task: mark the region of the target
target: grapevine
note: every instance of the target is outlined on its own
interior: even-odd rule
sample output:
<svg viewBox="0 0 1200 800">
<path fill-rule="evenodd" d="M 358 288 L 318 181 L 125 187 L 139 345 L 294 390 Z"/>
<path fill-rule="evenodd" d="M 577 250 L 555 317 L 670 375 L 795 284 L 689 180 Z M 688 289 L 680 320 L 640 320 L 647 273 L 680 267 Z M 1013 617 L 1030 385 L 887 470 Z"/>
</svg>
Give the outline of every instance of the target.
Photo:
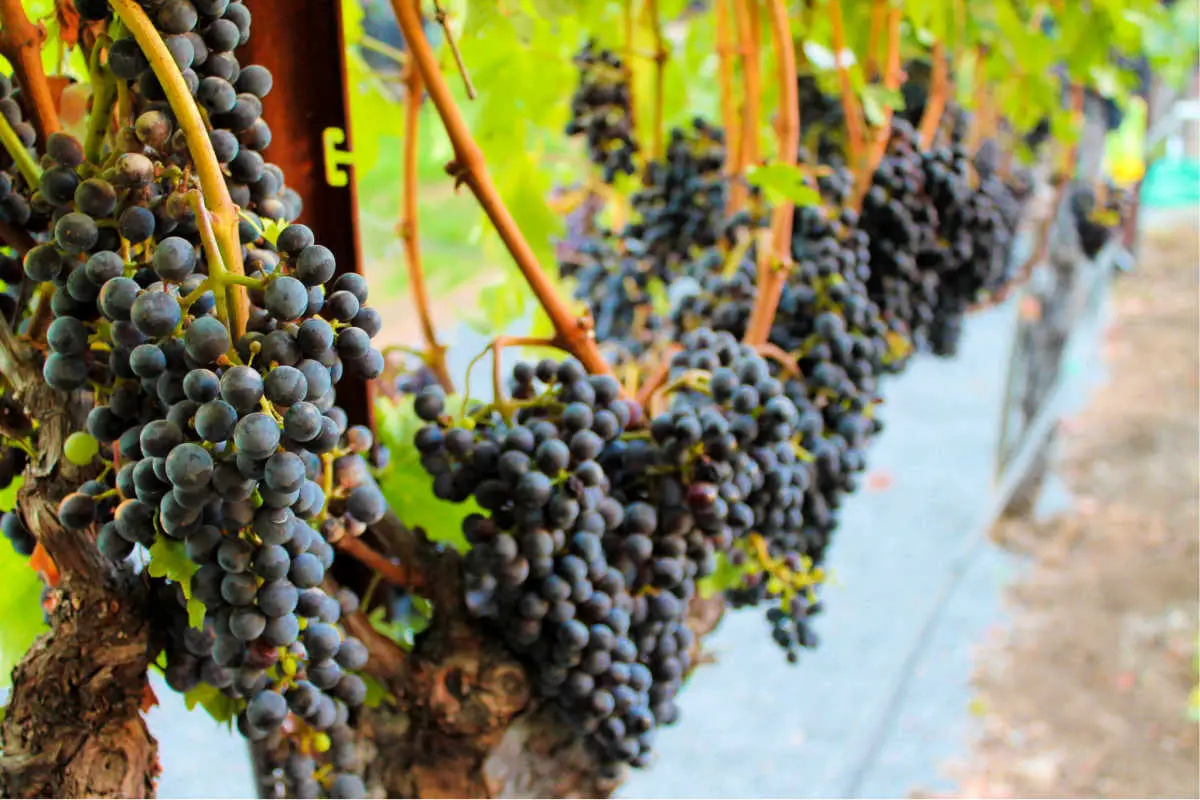
<svg viewBox="0 0 1200 800">
<path fill-rule="evenodd" d="M 652 764 L 658 730 L 680 720 L 679 696 L 700 659 L 704 609 L 764 609 L 769 637 L 792 663 L 816 645 L 832 544 L 884 422 L 888 382 L 921 355 L 954 356 L 971 309 L 1004 298 L 1050 248 L 1044 216 L 1030 264 L 1013 263 L 1018 231 L 1029 222 L 1032 173 L 1011 164 L 1018 142 L 1039 142 L 1086 257 L 1095 259 L 1129 210 L 1119 188 L 1075 179 L 1078 146 L 1019 126 L 991 75 L 1005 50 L 986 21 L 955 20 L 943 42 L 905 2 L 873 2 L 867 14 L 834 0 L 798 15 L 783 1 L 723 0 L 688 13 L 714 15 L 713 118 L 672 108 L 666 92 L 689 56 L 659 2 L 630 0 L 599 29 L 561 46 L 576 82 L 554 131 L 575 174 L 558 207 L 568 222 L 550 275 L 513 207 L 504 164 L 475 133 L 440 65 L 459 71 L 467 98 L 486 106 L 503 87 L 473 60 L 474 17 L 460 30 L 436 2 L 429 26 L 416 0 L 391 0 L 404 49 L 366 39 L 361 46 L 402 62 L 405 111 L 400 237 L 422 343 L 380 349 L 384 321 L 354 254 L 330 251 L 270 152 L 292 145 L 267 120 L 285 79 L 245 56 L 252 37 L 288 35 L 256 28 L 248 0 L 62 0 L 55 22 L 83 58 L 90 95 L 84 120 L 64 125 L 61 76 L 44 74 L 44 34 L 13 0 L 0 0 L 0 51 L 14 70 L 0 84 L 0 493 L 17 497 L 0 515 L 0 533 L 43 580 L 50 631 L 15 672 L 13 710 L 4 720 L 0 788 L 15 795 L 144 795 L 153 789 L 154 745 L 138 716 L 148 670 L 252 742 L 264 795 L 331 797 L 502 792 L 483 775 L 501 743 L 550 727 L 588 766 L 596 793 L 611 791 L 627 768 Z M 451 377 L 445 339 L 434 326 L 421 236 L 418 159 L 438 138 L 417 136 L 425 97 L 449 140 L 448 179 L 475 198 L 549 327 L 535 336 L 497 330 L 475 362 L 491 358 L 491 397 Z M 78 751 L 92 738 L 134 731 L 124 768 L 105 785 L 39 772 L 59 728 Z M 37 670 L 66 669 L 74 652 L 96 652 L 118 685 L 93 714 L 73 673 L 51 704 L 35 690 Z M 376 386 L 389 418 L 375 430 L 350 417 L 337 393 Z M 1086 86 L 1074 62 L 1052 78 L 1080 127 Z M 964 51 L 976 54 L 972 99 L 956 91 Z M 504 351 L 534 345 L 556 355 L 504 365 Z M 441 757 L 448 784 L 424 784 L 421 760 Z M 799 45 L 811 37 L 835 55 L 822 70 Z M 427 35 L 439 30 L 451 58 L 442 58 Z"/>
</svg>

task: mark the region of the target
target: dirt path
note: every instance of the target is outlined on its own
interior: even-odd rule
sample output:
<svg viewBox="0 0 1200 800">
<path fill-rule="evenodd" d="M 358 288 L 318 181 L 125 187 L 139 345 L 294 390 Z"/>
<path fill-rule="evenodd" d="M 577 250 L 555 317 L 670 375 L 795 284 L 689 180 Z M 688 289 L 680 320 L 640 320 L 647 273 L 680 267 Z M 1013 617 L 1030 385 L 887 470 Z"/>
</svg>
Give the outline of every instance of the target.
<svg viewBox="0 0 1200 800">
<path fill-rule="evenodd" d="M 1107 342 L 1109 381 L 1082 415 L 1064 424 L 1061 472 L 1078 501 L 1069 514 L 1043 523 L 1003 523 L 995 536 L 1005 546 L 1031 556 L 1032 568 L 1010 595 L 1014 624 L 983 646 L 976 682 L 983 734 L 967 764 L 952 768 L 965 797 L 1200 797 L 1196 724 L 1187 720 L 1187 698 L 1194 681 L 1193 656 L 1197 641 L 1198 437 L 1198 263 L 1196 225 L 1147 235 L 1137 273 L 1122 279 L 1116 291 L 1115 322 Z"/>
</svg>

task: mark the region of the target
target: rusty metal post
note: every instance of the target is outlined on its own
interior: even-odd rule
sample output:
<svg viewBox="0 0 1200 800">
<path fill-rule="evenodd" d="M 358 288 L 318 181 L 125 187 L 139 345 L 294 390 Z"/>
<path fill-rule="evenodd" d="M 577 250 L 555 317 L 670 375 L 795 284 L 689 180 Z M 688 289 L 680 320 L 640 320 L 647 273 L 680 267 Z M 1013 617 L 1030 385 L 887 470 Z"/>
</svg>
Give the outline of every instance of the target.
<svg viewBox="0 0 1200 800">
<path fill-rule="evenodd" d="M 313 228 L 317 241 L 330 248 L 337 258 L 338 272 L 363 272 L 354 175 L 331 186 L 326 173 L 344 176 L 345 158 L 330 166 L 326 137 L 335 142 L 344 135 L 342 150 L 352 151 L 346 63 L 341 3 L 323 0 L 245 0 L 252 12 L 255 33 L 239 53 L 244 63 L 257 63 L 271 70 L 275 85 L 264 105 L 264 118 L 271 128 L 273 141 L 264 155 L 284 171 L 288 185 L 302 196 L 304 207 L 299 221 Z M 369 382 L 345 378 L 338 386 L 339 403 L 345 410 L 351 423 L 373 425 L 374 386 Z"/>
</svg>

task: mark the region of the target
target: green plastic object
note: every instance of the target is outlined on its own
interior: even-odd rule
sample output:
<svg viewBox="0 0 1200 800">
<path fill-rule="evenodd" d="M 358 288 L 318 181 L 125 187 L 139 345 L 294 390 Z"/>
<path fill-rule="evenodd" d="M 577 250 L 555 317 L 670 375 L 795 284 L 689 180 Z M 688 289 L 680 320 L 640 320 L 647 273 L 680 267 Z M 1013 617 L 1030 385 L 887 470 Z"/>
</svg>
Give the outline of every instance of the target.
<svg viewBox="0 0 1200 800">
<path fill-rule="evenodd" d="M 1200 205 L 1200 160 L 1183 158 L 1157 160 L 1150 167 L 1141 186 L 1141 203 L 1144 208 L 1169 209 Z"/>
</svg>

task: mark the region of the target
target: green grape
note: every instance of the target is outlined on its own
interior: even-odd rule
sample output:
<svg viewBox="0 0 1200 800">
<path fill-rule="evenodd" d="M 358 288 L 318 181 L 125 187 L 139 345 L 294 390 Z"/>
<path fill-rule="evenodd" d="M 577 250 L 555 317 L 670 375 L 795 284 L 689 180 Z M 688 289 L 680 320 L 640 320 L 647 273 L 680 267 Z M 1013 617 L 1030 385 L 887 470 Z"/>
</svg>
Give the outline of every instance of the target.
<svg viewBox="0 0 1200 800">
<path fill-rule="evenodd" d="M 69 436 L 64 445 L 64 455 L 71 463 L 80 466 L 88 465 L 99 452 L 99 443 L 92 435 L 83 431 L 77 431 Z"/>
</svg>

